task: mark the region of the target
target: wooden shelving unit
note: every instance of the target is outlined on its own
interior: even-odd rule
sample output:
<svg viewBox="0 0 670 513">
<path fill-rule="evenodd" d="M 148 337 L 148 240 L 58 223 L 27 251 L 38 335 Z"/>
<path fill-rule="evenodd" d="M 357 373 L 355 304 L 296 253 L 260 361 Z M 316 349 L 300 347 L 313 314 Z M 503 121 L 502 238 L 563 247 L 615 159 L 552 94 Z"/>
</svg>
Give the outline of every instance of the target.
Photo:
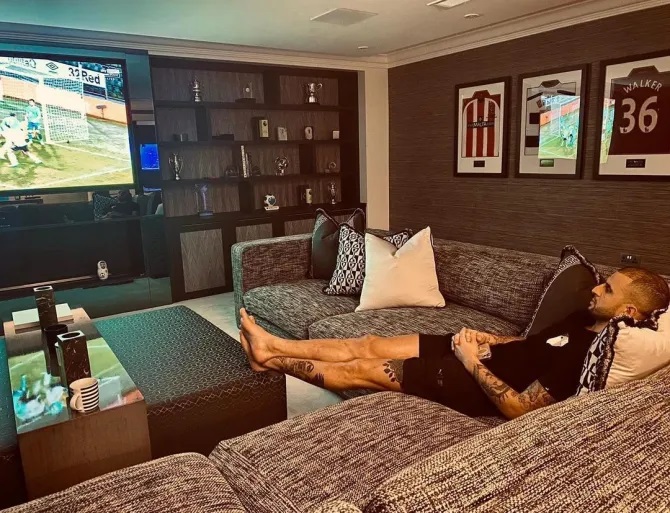
<svg viewBox="0 0 670 513">
<path fill-rule="evenodd" d="M 334 105 L 306 104 L 278 104 L 235 102 L 212 102 L 204 101 L 200 102 L 188 101 L 167 101 L 154 101 L 154 107 L 185 108 L 223 109 L 228 110 L 236 109 L 243 110 L 276 110 L 299 111 L 326 112 L 348 112 L 352 110 L 351 108 Z"/>
<path fill-rule="evenodd" d="M 352 141 L 337 139 L 309 140 L 274 140 L 268 139 L 239 141 L 235 140 L 225 140 L 213 139 L 206 141 L 186 141 L 182 142 L 176 141 L 163 141 L 159 143 L 161 147 L 168 149 L 181 149 L 193 146 L 223 146 L 232 147 L 244 145 L 246 146 L 279 145 L 304 145 L 309 146 L 331 144 L 352 144 Z"/>
<path fill-rule="evenodd" d="M 157 136 L 159 143 L 164 210 L 171 256 L 173 296 L 176 301 L 232 288 L 232 272 L 230 268 L 230 245 L 240 241 L 310 231 L 317 204 L 339 216 L 359 207 L 358 82 L 357 72 L 258 65 L 157 57 L 152 59 L 152 79 Z M 247 178 L 226 176 L 229 166 L 236 166 L 241 176 L 241 148 L 243 144 L 261 175 Z M 195 184 L 207 183 L 212 217 L 198 218 Z M 318 104 L 305 104 L 304 85 L 309 82 L 323 83 Z M 169 155 L 176 152 L 185 160 L 180 181 L 174 181 L 169 165 Z M 267 118 L 271 130 L 269 139 L 258 139 L 253 126 L 254 118 Z M 262 210 L 265 194 L 275 194 L 280 210 L 269 212 Z M 312 188 L 314 205 L 300 205 L 299 186 Z M 283 176 L 276 175 L 275 159 L 280 156 L 288 157 L 289 167 Z M 191 83 L 196 76 L 201 86 L 203 102 L 193 102 Z M 239 101 L 246 85 L 251 85 L 256 102 Z M 223 267 L 212 270 L 212 265 L 204 265 L 202 259 L 211 260 L 222 253 Z M 331 205 L 328 187 L 335 182 L 338 203 Z M 287 128 L 289 140 L 278 140 L 277 127 Z M 314 136 L 311 140 L 304 139 L 304 126 L 313 126 Z M 174 137 L 186 133 L 188 140 L 182 143 Z M 205 289 L 197 284 L 205 281 L 211 282 Z M 340 139 L 333 139 L 333 131 L 339 131 Z M 333 162 L 337 172 L 328 172 Z M 227 140 L 216 137 L 227 133 Z M 197 251 L 190 249 L 193 244 L 199 246 Z M 200 272 L 208 273 L 206 281 Z"/>
</svg>

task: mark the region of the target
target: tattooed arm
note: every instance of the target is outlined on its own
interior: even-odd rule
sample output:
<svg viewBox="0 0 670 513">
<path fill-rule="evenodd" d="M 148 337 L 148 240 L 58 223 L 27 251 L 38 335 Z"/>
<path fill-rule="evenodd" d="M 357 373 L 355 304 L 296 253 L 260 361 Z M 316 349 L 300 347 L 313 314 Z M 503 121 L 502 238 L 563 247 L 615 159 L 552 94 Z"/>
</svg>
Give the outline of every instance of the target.
<svg viewBox="0 0 670 513">
<path fill-rule="evenodd" d="M 544 388 L 537 380 L 532 383 L 521 394 L 502 381 L 480 362 L 477 356 L 477 345 L 461 339 L 456 346 L 456 356 L 470 373 L 494 405 L 509 419 L 513 419 L 531 411 L 557 402 Z"/>
<path fill-rule="evenodd" d="M 466 367 L 485 393 L 497 408 L 509 419 L 513 419 L 536 409 L 553 404 L 555 401 L 537 380 L 531 383 L 526 390 L 520 393 L 513 389 L 498 378 L 478 360 L 472 362 Z"/>
</svg>

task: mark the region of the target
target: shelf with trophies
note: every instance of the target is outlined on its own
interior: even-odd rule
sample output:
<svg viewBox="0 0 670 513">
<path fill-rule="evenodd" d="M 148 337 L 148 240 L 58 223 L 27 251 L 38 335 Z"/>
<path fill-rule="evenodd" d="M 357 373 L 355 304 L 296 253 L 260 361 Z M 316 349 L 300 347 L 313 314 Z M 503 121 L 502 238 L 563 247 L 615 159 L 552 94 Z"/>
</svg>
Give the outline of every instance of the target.
<svg viewBox="0 0 670 513">
<path fill-rule="evenodd" d="M 243 233 L 243 241 L 255 234 L 274 237 L 312 231 L 316 208 L 324 208 L 333 215 L 346 218 L 355 208 L 365 208 L 360 202 L 358 74 L 351 71 L 301 68 L 153 56 L 151 60 L 154 105 L 168 243 L 170 252 L 173 299 L 178 300 L 204 295 L 205 291 L 192 291 L 185 282 L 187 264 L 181 253 L 192 231 L 203 232 L 210 242 L 208 259 L 220 259 L 223 254 L 226 273 L 225 286 L 209 291 L 213 293 L 232 289 L 232 271 L 230 267 L 230 248 Z"/>
</svg>

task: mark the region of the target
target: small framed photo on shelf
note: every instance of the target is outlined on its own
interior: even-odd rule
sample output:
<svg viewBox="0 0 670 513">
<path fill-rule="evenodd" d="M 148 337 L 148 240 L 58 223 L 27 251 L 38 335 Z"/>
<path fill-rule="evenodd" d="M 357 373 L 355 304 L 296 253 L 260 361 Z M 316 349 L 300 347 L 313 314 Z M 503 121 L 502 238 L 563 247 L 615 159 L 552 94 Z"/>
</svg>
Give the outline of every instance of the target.
<svg viewBox="0 0 670 513">
<path fill-rule="evenodd" d="M 254 134 L 256 139 L 270 139 L 270 133 L 269 122 L 267 118 L 255 117 L 253 121 Z"/>
<path fill-rule="evenodd" d="M 340 131 L 338 130 L 333 130 L 332 133 L 332 139 L 335 140 L 339 140 L 340 138 Z"/>
<path fill-rule="evenodd" d="M 584 140 L 584 118 L 589 66 L 585 66 L 551 70 L 520 76 L 519 156 L 516 177 L 543 178 L 580 178 L 582 173 Z"/>
<path fill-rule="evenodd" d="M 456 132 L 454 172 L 455 176 L 484 176 L 501 177 L 507 175 L 507 158 L 509 114 L 509 104 L 510 76 L 480 82 L 457 85 L 455 94 Z"/>
<path fill-rule="evenodd" d="M 304 136 L 305 140 L 313 140 L 314 136 L 314 130 L 312 126 L 305 126 L 304 129 Z"/>
<path fill-rule="evenodd" d="M 596 179 L 642 180 L 670 180 L 670 94 L 670 51 L 655 53 L 602 62 L 601 87 L 603 94 L 603 103 L 600 118 L 601 135 L 598 154 L 599 162 L 596 171 Z"/>
<path fill-rule="evenodd" d="M 277 140 L 282 141 L 287 141 L 288 139 L 288 134 L 287 129 L 288 128 L 284 127 L 279 126 L 281 127 L 277 127 Z"/>
</svg>

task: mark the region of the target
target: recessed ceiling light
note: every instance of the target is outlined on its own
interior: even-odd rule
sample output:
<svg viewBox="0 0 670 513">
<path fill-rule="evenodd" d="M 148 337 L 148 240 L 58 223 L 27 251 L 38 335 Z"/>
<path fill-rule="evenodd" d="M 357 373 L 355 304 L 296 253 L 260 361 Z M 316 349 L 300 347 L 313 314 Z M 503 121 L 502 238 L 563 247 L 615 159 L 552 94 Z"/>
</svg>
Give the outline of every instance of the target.
<svg viewBox="0 0 670 513">
<path fill-rule="evenodd" d="M 432 6 L 440 8 L 449 9 L 467 2 L 471 0 L 435 0 L 428 3 L 427 6 Z"/>
<path fill-rule="evenodd" d="M 358 49 L 361 50 L 365 50 L 369 49 L 369 46 L 365 45 L 362 45 L 358 46 Z"/>
<path fill-rule="evenodd" d="M 464 17 L 466 19 L 475 19 L 480 17 L 481 15 L 477 13 L 467 13 L 469 14 L 465 14 Z"/>
</svg>

